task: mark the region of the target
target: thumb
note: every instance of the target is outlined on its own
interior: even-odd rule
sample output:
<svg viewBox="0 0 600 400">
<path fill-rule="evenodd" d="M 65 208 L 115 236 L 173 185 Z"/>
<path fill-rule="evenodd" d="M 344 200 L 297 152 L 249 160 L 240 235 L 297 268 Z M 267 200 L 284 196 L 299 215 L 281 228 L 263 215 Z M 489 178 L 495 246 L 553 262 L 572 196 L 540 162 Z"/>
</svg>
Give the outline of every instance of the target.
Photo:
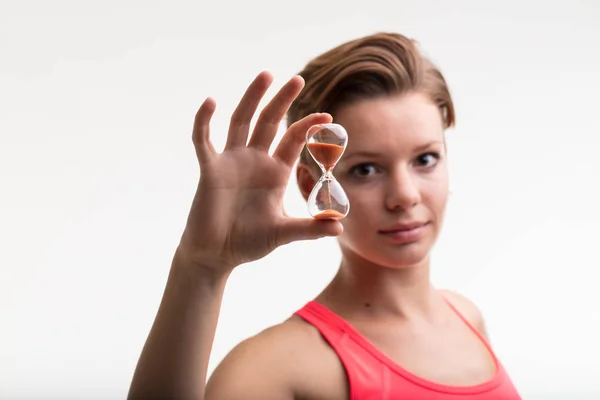
<svg viewBox="0 0 600 400">
<path fill-rule="evenodd" d="M 304 218 L 287 218 L 281 223 L 278 234 L 278 244 L 282 245 L 290 243 L 294 241 L 317 239 L 329 236 L 339 236 L 343 231 L 343 226 L 339 221 L 335 220 Z"/>
</svg>

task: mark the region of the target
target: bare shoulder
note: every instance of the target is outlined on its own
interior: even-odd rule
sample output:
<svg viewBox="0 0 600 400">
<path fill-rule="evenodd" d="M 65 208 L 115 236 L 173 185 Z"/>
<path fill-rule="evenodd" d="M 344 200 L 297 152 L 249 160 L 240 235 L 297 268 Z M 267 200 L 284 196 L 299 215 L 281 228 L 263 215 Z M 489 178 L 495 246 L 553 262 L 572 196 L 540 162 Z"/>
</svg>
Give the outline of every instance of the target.
<svg viewBox="0 0 600 400">
<path fill-rule="evenodd" d="M 463 295 L 455 291 L 443 289 L 439 291 L 447 300 L 451 302 L 454 307 L 474 326 L 487 338 L 487 333 L 485 320 L 481 311 L 475 303 Z"/>
<path fill-rule="evenodd" d="M 319 386 L 320 376 L 325 377 L 339 370 L 343 371 L 338 359 L 321 337 L 318 331 L 299 317 L 294 316 L 284 322 L 269 328 L 243 341 L 233 348 L 217 367 L 208 381 L 205 396 L 206 400 L 271 399 L 315 398 L 312 394 L 328 389 Z"/>
<path fill-rule="evenodd" d="M 286 322 L 270 327 L 259 333 L 241 342 L 232 349 L 215 369 L 207 384 L 206 393 L 206 400 L 227 399 L 247 399 L 270 398 L 293 399 L 294 376 L 290 373 L 291 365 L 290 361 L 297 357 L 301 352 L 303 337 L 306 333 L 295 324 Z"/>
</svg>

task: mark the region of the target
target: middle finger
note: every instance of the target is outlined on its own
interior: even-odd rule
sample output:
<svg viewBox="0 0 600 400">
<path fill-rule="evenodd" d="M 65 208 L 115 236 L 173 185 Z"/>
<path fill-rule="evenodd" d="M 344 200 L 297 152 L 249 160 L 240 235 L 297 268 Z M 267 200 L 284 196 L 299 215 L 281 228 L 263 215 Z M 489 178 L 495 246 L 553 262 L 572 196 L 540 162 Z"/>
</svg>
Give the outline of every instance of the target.
<svg viewBox="0 0 600 400">
<path fill-rule="evenodd" d="M 284 117 L 292 103 L 304 87 L 304 81 L 302 77 L 296 75 L 287 82 L 273 98 L 263 110 L 258 118 L 257 123 L 249 143 L 250 146 L 260 150 L 268 151 L 276 135 L 281 121 Z"/>
<path fill-rule="evenodd" d="M 229 130 L 225 149 L 230 149 L 245 146 L 247 141 L 251 120 L 262 98 L 268 89 L 272 82 L 273 78 L 271 74 L 267 72 L 261 72 L 250 85 L 238 105 L 231 117 Z"/>
</svg>

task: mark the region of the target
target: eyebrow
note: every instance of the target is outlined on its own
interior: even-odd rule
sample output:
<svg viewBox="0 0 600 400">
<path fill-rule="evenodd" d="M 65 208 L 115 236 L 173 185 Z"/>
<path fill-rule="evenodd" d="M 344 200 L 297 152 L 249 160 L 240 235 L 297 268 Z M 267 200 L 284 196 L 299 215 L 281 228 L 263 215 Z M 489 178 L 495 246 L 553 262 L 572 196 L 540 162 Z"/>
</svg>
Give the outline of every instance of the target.
<svg viewBox="0 0 600 400">
<path fill-rule="evenodd" d="M 380 155 L 380 153 L 367 151 L 358 151 L 344 157 L 342 158 L 346 159 L 350 159 L 354 157 L 357 157 L 361 156 L 369 158 L 370 157 L 376 157 Z"/>
<path fill-rule="evenodd" d="M 441 140 L 434 140 L 432 141 L 427 143 L 423 145 L 419 146 L 415 149 L 415 152 L 421 152 L 430 148 L 436 145 L 443 145 L 443 141 Z"/>
<path fill-rule="evenodd" d="M 354 157 L 358 157 L 360 156 L 368 158 L 372 158 L 376 157 L 381 156 L 381 153 L 370 151 L 363 150 L 354 152 L 343 158 L 346 159 L 350 159 Z M 443 141 L 439 140 L 435 140 L 422 145 L 415 148 L 416 153 L 424 151 L 436 145 L 442 145 Z"/>
</svg>

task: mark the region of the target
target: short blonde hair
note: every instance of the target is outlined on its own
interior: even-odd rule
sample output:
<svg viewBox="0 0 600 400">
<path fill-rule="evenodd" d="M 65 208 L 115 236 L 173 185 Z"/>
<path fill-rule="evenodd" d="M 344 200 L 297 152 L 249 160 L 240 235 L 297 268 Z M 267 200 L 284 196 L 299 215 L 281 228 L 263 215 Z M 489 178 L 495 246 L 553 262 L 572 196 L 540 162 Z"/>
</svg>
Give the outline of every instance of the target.
<svg viewBox="0 0 600 400">
<path fill-rule="evenodd" d="M 455 123 L 455 110 L 449 89 L 444 77 L 437 67 L 420 52 L 415 41 L 397 33 L 378 33 L 350 41 L 336 47 L 320 55 L 308 63 L 299 74 L 305 81 L 305 87 L 289 109 L 287 116 L 287 126 L 314 112 L 327 112 L 335 116 L 336 110 L 355 101 L 416 91 L 427 94 L 440 110 L 444 128 L 452 127 Z M 308 164 L 313 162 L 305 147 L 300 157 L 300 161 Z"/>
</svg>

